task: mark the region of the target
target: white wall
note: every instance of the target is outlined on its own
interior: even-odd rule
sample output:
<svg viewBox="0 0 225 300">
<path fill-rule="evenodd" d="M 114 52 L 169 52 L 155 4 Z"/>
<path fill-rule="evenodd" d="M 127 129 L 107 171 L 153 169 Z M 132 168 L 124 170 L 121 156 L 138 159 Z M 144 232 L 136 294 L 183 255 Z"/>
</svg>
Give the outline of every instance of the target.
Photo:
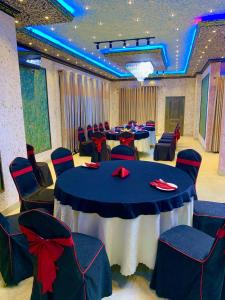
<svg viewBox="0 0 225 300">
<path fill-rule="evenodd" d="M 18 202 L 18 194 L 14 185 L 14 183 L 9 172 L 9 165 L 16 156 L 26 156 L 25 138 L 21 92 L 20 85 L 20 80 L 18 58 L 16 38 L 15 23 L 13 18 L 0 11 L 0 152 L 2 160 L 2 165 L 5 188 L 5 192 L 0 193 L 0 211 L 17 202 Z"/>
</svg>

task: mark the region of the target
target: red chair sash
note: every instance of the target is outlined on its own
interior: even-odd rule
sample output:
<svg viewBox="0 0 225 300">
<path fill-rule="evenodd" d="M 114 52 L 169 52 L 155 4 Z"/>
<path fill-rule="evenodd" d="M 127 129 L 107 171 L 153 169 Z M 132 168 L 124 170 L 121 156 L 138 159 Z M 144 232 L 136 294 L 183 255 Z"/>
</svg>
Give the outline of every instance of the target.
<svg viewBox="0 0 225 300">
<path fill-rule="evenodd" d="M 60 158 L 52 160 L 52 163 L 55 165 L 67 162 L 73 160 L 73 159 L 72 155 L 68 155 L 70 156 L 67 156 Z"/>
<path fill-rule="evenodd" d="M 126 138 L 120 137 L 119 140 L 122 145 L 130 146 L 133 141 L 134 141 L 134 137 Z"/>
<path fill-rule="evenodd" d="M 135 160 L 135 157 L 133 156 L 126 155 L 120 154 L 116 154 L 112 153 L 111 156 L 111 158 L 125 160 Z"/>
<path fill-rule="evenodd" d="M 28 156 L 34 155 L 34 150 L 28 150 L 27 153 Z"/>
<path fill-rule="evenodd" d="M 12 172 L 12 177 L 15 178 L 17 177 L 33 171 L 33 170 L 32 166 L 27 166 L 29 167 L 23 168 L 23 169 Z"/>
<path fill-rule="evenodd" d="M 216 236 L 216 237 L 220 239 L 225 238 L 225 230 L 221 228 L 219 229 L 218 230 Z"/>
<path fill-rule="evenodd" d="M 84 130 L 80 130 L 79 129 L 78 134 L 84 134 Z"/>
<path fill-rule="evenodd" d="M 197 161 L 184 159 L 178 158 L 177 158 L 176 162 L 179 163 L 186 165 L 192 166 L 195 167 L 200 167 L 201 163 L 202 162 Z"/>
<path fill-rule="evenodd" d="M 91 126 L 90 128 L 87 128 L 87 131 L 91 131 L 92 130 Z"/>
<path fill-rule="evenodd" d="M 53 292 L 53 284 L 56 278 L 56 274 L 58 267 L 54 264 L 62 255 L 65 247 L 73 247 L 74 245 L 72 237 L 66 238 L 45 239 L 41 237 L 29 229 L 21 225 L 20 226 L 21 232 L 25 234 L 29 243 L 29 252 L 33 255 L 37 257 L 37 281 L 42 284 L 42 294 L 49 292 Z"/>
<path fill-rule="evenodd" d="M 106 137 L 104 136 L 100 138 L 98 138 L 92 137 L 92 140 L 95 144 L 97 148 L 97 152 L 100 153 L 102 150 L 102 144 L 105 140 L 106 142 Z"/>
</svg>

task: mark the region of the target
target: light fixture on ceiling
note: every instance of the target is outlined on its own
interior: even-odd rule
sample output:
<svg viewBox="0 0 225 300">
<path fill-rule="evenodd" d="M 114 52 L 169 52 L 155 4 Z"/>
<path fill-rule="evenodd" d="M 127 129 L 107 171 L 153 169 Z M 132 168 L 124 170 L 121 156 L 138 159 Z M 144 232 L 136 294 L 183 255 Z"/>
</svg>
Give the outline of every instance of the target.
<svg viewBox="0 0 225 300">
<path fill-rule="evenodd" d="M 138 81 L 142 82 L 148 75 L 153 73 L 154 72 L 154 68 L 151 62 L 149 61 L 145 62 L 141 62 L 131 63 L 126 64 L 126 69 L 136 77 Z"/>
<path fill-rule="evenodd" d="M 96 43 L 96 47 L 98 51 L 99 49 L 99 43 Z"/>
</svg>

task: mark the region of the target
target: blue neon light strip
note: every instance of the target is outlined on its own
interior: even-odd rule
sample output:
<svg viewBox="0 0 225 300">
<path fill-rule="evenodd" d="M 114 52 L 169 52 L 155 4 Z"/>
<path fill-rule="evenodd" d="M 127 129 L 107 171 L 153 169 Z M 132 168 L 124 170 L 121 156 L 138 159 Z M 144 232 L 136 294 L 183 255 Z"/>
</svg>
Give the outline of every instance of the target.
<svg viewBox="0 0 225 300">
<path fill-rule="evenodd" d="M 162 50 L 163 55 L 163 59 L 166 66 L 168 65 L 168 62 L 166 53 L 165 46 L 161 44 L 156 44 L 158 45 L 147 45 L 134 47 L 118 48 L 114 48 L 102 49 L 101 52 L 103 54 L 119 53 L 124 52 L 128 52 L 135 51 L 135 52 L 147 50 Z"/>
<path fill-rule="evenodd" d="M 117 76 L 122 77 L 130 77 L 133 76 L 129 73 L 123 73 L 119 72 L 112 68 L 100 62 L 89 56 L 88 56 L 80 51 L 73 48 L 63 43 L 57 39 L 41 31 L 41 30 L 30 27 L 26 27 L 27 30 L 31 32 L 37 36 L 39 36 L 55 45 L 59 46 L 59 47 L 64 49 L 89 62 L 101 68 L 102 69 L 107 71 Z"/>
<path fill-rule="evenodd" d="M 61 5 L 69 12 L 74 15 L 75 11 L 75 9 L 65 1 L 63 0 L 57 0 L 57 2 Z"/>
<path fill-rule="evenodd" d="M 221 14 L 208 15 L 199 17 L 199 19 L 201 22 L 214 21 L 225 20 L 225 13 L 221 13 Z"/>
</svg>

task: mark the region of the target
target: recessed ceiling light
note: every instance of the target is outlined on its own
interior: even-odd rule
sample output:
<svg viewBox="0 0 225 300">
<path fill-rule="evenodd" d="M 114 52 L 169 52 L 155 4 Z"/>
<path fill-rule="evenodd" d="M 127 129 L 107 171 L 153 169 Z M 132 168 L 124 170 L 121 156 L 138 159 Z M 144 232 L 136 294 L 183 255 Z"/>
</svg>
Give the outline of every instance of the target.
<svg viewBox="0 0 225 300">
<path fill-rule="evenodd" d="M 60 56 L 57 52 L 57 57 L 59 57 Z"/>
<path fill-rule="evenodd" d="M 67 61 L 71 60 L 69 59 L 71 58 L 67 58 Z"/>
<path fill-rule="evenodd" d="M 32 42 L 29 42 L 29 45 L 32 45 Z"/>
<path fill-rule="evenodd" d="M 51 29 L 51 31 L 55 31 L 55 28 L 53 26 L 49 29 Z"/>
<path fill-rule="evenodd" d="M 216 30 L 211 31 L 214 33 L 216 33 Z"/>
<path fill-rule="evenodd" d="M 137 22 L 141 21 L 140 20 L 140 18 L 138 17 L 134 20 Z"/>
<path fill-rule="evenodd" d="M 202 59 L 202 56 L 200 56 L 200 59 Z"/>
<path fill-rule="evenodd" d="M 176 50 L 176 53 L 179 53 L 179 50 Z"/>
<path fill-rule="evenodd" d="M 99 59 L 102 57 L 98 56 Z"/>
<path fill-rule="evenodd" d="M 49 16 L 45 16 L 45 19 L 48 20 L 49 20 Z"/>
<path fill-rule="evenodd" d="M 15 23 L 18 24 L 20 22 L 17 20 L 15 20 Z"/>
<path fill-rule="evenodd" d="M 211 42 L 211 39 L 209 39 L 208 42 Z"/>
<path fill-rule="evenodd" d="M 76 25 L 75 24 L 74 29 L 77 29 L 78 26 Z"/>
<path fill-rule="evenodd" d="M 213 9 L 209 9 L 209 13 L 212 13 L 213 11 Z"/>
<path fill-rule="evenodd" d="M 179 31 L 179 27 L 178 28 L 177 26 L 176 31 Z"/>
<path fill-rule="evenodd" d="M 46 47 L 45 49 L 43 50 L 47 52 L 48 51 Z"/>
<path fill-rule="evenodd" d="M 202 51 L 202 54 L 205 54 L 205 51 Z"/>
<path fill-rule="evenodd" d="M 132 5 L 134 1 L 135 0 L 128 0 L 127 4 L 128 3 L 130 5 Z"/>
<path fill-rule="evenodd" d="M 71 38 L 67 39 L 70 41 L 68 42 L 72 42 L 72 39 Z"/>
<path fill-rule="evenodd" d="M 146 34 L 150 34 L 150 32 L 149 31 L 145 31 Z"/>
<path fill-rule="evenodd" d="M 102 20 L 101 22 L 100 20 L 98 23 L 99 26 L 102 26 L 103 24 Z"/>
<path fill-rule="evenodd" d="M 22 3 L 23 1 L 24 0 L 20 0 L 18 1 Z"/>
<path fill-rule="evenodd" d="M 86 51 L 86 48 L 84 46 L 83 50 Z"/>
<path fill-rule="evenodd" d="M 95 52 L 91 52 L 92 56 L 94 53 Z"/>
<path fill-rule="evenodd" d="M 223 56 L 220 58 L 224 59 L 224 56 Z"/>
<path fill-rule="evenodd" d="M 105 44 L 104 48 L 106 49 L 107 47 Z"/>
<path fill-rule="evenodd" d="M 179 48 L 179 45 L 176 45 L 176 48 Z"/>
<path fill-rule="evenodd" d="M 174 17 L 176 15 L 173 13 L 171 13 L 171 17 Z"/>
<path fill-rule="evenodd" d="M 85 10 L 89 10 L 90 8 L 90 6 L 86 5 L 85 8 Z"/>
<path fill-rule="evenodd" d="M 209 47 L 206 45 L 205 48 L 206 49 Z"/>
<path fill-rule="evenodd" d="M 96 36 L 92 36 L 92 39 L 96 39 Z"/>
<path fill-rule="evenodd" d="M 118 36 L 121 37 L 123 35 L 120 33 L 118 33 Z"/>
<path fill-rule="evenodd" d="M 179 39 L 176 39 L 176 42 L 179 42 Z"/>
</svg>

